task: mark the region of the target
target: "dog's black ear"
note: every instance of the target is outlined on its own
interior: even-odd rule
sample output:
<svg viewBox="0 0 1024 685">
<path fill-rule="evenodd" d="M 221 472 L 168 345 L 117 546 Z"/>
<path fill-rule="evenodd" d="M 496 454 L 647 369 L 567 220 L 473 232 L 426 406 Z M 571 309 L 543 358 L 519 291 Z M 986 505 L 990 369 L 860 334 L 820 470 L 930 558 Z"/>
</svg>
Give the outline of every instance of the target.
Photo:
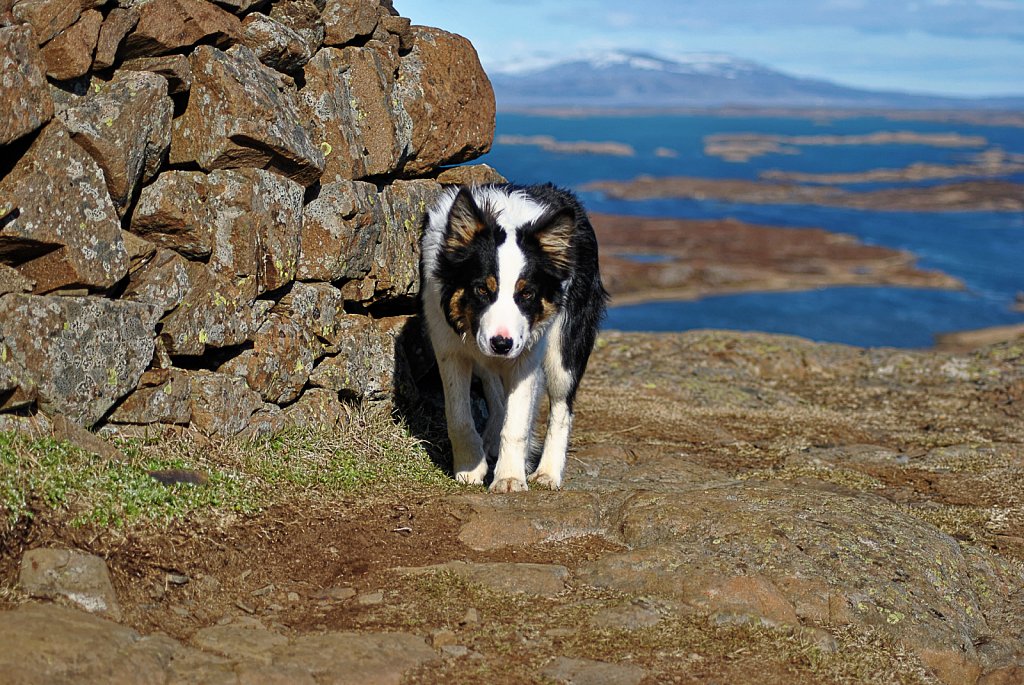
<svg viewBox="0 0 1024 685">
<path fill-rule="evenodd" d="M 476 204 L 468 188 L 461 187 L 456 197 L 449 213 L 447 229 L 445 237 L 446 247 L 450 250 L 456 250 L 469 246 L 477 236 L 485 230 L 487 226 L 480 209 Z"/>
<path fill-rule="evenodd" d="M 542 219 L 536 224 L 533 234 L 538 241 L 542 251 L 551 264 L 559 271 L 568 271 L 573 267 L 574 258 L 572 243 L 572 237 L 575 231 L 576 218 L 572 208 L 566 208 Z"/>
</svg>

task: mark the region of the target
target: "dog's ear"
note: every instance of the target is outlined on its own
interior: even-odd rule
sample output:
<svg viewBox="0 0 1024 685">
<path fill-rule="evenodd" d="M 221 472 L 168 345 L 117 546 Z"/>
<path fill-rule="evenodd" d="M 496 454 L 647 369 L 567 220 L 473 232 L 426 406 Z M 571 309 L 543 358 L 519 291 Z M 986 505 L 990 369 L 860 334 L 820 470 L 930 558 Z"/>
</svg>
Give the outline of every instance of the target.
<svg viewBox="0 0 1024 685">
<path fill-rule="evenodd" d="M 537 224 L 533 234 L 538 241 L 542 251 L 552 265 L 559 271 L 568 271 L 573 267 L 574 258 L 571 240 L 575 230 L 576 217 L 572 209 L 566 208 L 540 220 Z"/>
<path fill-rule="evenodd" d="M 487 225 L 468 188 L 462 187 L 459 191 L 450 210 L 445 238 L 446 246 L 450 251 L 468 247 L 476 237 L 486 229 Z"/>
</svg>

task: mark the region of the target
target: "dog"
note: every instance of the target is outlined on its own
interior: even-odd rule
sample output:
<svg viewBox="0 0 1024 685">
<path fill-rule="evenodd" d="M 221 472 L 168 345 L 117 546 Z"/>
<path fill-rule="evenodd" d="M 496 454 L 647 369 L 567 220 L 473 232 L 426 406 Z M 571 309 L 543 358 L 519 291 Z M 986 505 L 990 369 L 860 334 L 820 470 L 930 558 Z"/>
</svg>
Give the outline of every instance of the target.
<svg viewBox="0 0 1024 685">
<path fill-rule="evenodd" d="M 468 484 L 483 484 L 488 474 L 488 456 L 496 457 L 490 492 L 527 491 L 527 459 L 533 452 L 533 430 L 541 392 L 546 390 L 550 405 L 547 433 L 537 466 L 528 479 L 537 486 L 556 490 L 561 488 L 578 387 L 585 370 L 609 299 L 599 275 L 597 239 L 584 209 L 573 193 L 550 185 L 497 184 L 471 187 L 448 186 L 428 213 L 421 245 L 421 297 L 426 330 L 438 364 L 444 392 L 446 417 L 456 481 Z M 483 435 L 477 432 L 470 407 L 472 375 L 479 377 L 489 411 Z"/>
</svg>

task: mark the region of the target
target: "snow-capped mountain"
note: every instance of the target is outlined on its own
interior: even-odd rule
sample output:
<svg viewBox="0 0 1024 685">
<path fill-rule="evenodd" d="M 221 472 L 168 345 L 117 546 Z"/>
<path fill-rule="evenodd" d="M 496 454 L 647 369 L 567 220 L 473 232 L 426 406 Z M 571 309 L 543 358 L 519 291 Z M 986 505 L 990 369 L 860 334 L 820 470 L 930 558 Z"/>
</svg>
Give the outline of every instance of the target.
<svg viewBox="0 0 1024 685">
<path fill-rule="evenodd" d="M 759 64 L 718 53 L 695 53 L 668 58 L 642 52 L 607 51 L 569 60 L 526 59 L 489 69 L 499 108 L 544 107 L 710 107 L 731 106 L 941 108 L 1020 108 L 1024 98 L 972 99 L 865 90 L 847 87 L 823 80 L 795 77 Z"/>
</svg>

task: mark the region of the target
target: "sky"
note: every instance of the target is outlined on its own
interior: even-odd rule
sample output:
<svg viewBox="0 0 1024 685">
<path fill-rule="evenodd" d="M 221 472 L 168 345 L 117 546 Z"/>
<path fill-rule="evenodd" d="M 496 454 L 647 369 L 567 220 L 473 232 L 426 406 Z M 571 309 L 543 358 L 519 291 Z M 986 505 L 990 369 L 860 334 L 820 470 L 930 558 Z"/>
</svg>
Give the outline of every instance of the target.
<svg viewBox="0 0 1024 685">
<path fill-rule="evenodd" d="M 958 96 L 1024 95 L 1024 0 L 644 0 L 636 2 L 610 0 L 395 0 L 396 9 L 415 23 L 433 26 L 466 36 L 472 41 L 486 70 L 492 71 L 538 60 L 567 58 L 606 49 L 642 50 L 667 57 L 692 52 L 726 53 L 798 76 L 822 78 L 853 87 Z"/>
</svg>

